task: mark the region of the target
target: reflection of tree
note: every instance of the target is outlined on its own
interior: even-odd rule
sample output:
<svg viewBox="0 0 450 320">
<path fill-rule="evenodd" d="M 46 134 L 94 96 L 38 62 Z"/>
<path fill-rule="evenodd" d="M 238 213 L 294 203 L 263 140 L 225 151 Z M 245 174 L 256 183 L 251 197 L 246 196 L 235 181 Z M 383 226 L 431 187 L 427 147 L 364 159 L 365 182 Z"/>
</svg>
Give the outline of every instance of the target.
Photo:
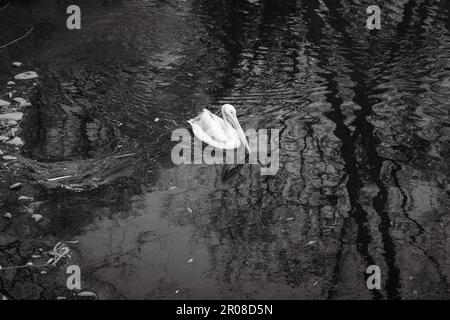
<svg viewBox="0 0 450 320">
<path fill-rule="evenodd" d="M 263 72 L 269 71 L 272 83 L 276 77 L 282 77 L 283 71 L 276 69 L 281 64 L 286 65 L 284 72 L 304 72 L 299 57 L 306 54 L 317 61 L 317 73 L 312 80 L 328 89 L 320 101 L 312 101 L 325 112 L 329 120 L 320 113 L 313 114 L 305 107 L 297 111 L 297 119 L 304 119 L 301 114 L 304 109 L 311 119 L 319 119 L 320 126 L 303 122 L 298 126 L 286 120 L 282 143 L 289 150 L 283 150 L 284 166 L 276 177 L 254 181 L 243 176 L 239 188 L 257 188 L 257 193 L 222 195 L 232 201 L 217 208 L 221 213 L 214 221 L 229 228 L 214 228 L 230 252 L 219 252 L 215 246 L 213 254 L 224 278 L 224 283 L 236 283 L 252 278 L 250 270 L 258 270 L 257 264 L 246 266 L 253 259 L 265 262 L 264 274 L 273 278 L 283 273 L 287 282 L 299 286 L 314 275 L 311 269 L 327 280 L 330 297 L 336 297 L 345 293 L 333 286 L 343 287 L 341 281 L 350 281 L 345 273 L 350 263 L 358 278 L 350 287 L 364 289 L 364 272 L 367 265 L 377 263 L 387 270 L 385 293 L 389 299 L 401 296 L 400 284 L 411 271 L 405 266 L 412 257 L 402 258 L 418 248 L 422 256 L 419 265 L 430 265 L 437 277 L 439 285 L 434 292 L 439 297 L 448 283 L 437 258 L 423 250 L 430 244 L 418 245 L 416 237 L 409 238 L 404 245 L 397 234 L 422 234 L 423 225 L 413 218 L 406 205 L 413 200 L 411 170 L 430 171 L 424 165 L 431 161 L 446 166 L 443 156 L 429 157 L 430 139 L 439 135 L 441 123 L 432 121 L 436 134 L 424 133 L 417 118 L 411 126 L 411 115 L 423 114 L 412 101 L 419 99 L 426 108 L 439 108 L 439 104 L 431 103 L 430 94 L 445 102 L 443 93 L 436 87 L 431 93 L 416 89 L 423 80 L 420 75 L 428 74 L 430 60 L 436 53 L 443 56 L 445 45 L 436 48 L 433 43 L 445 37 L 441 30 L 446 17 L 437 6 L 412 1 L 401 3 L 383 3 L 384 12 L 391 10 L 394 14 L 383 15 L 385 26 L 397 25 L 396 34 L 386 30 L 387 38 L 380 34 L 372 34 L 377 42 L 372 41 L 367 32 L 361 29 L 366 18 L 364 5 L 344 4 L 338 1 L 306 1 L 301 6 L 301 19 L 288 16 L 296 11 L 291 7 L 285 11 L 269 11 L 268 16 L 277 17 L 275 27 L 263 18 L 254 26 L 247 28 L 258 31 L 252 57 L 266 60 Z M 275 212 L 290 201 L 297 200 L 295 217 L 303 219 L 304 225 L 295 229 L 304 237 L 312 235 L 323 243 L 328 241 L 328 255 L 319 249 L 314 254 L 299 250 L 298 245 L 289 233 L 276 235 L 277 225 Z M 229 42 L 252 43 L 245 30 L 236 35 L 233 26 L 235 18 L 214 25 L 215 31 Z M 246 75 L 247 87 L 239 87 L 239 75 L 234 77 L 236 96 L 245 101 L 249 83 L 256 86 L 264 82 L 251 67 Z M 330 202 L 332 208 L 341 203 L 337 213 L 341 217 L 350 212 L 350 219 L 339 220 L 330 238 L 322 219 L 326 216 L 334 218 L 325 199 L 335 199 Z M 338 174 L 336 187 L 346 178 L 346 192 L 338 194 L 334 188 L 327 188 L 327 179 L 316 179 L 327 173 L 329 169 Z M 248 109 L 255 102 L 263 109 L 272 102 L 267 93 L 260 92 L 245 104 Z M 297 42 L 291 41 L 302 37 L 293 32 L 292 20 L 296 22 L 298 30 L 305 22 L 307 51 Z M 286 248 L 272 248 L 277 254 L 260 246 L 265 242 L 289 242 Z M 231 11 L 236 18 L 243 8 L 228 9 L 225 4 L 223 18 L 228 16 Z M 438 187 L 433 176 L 426 174 L 423 182 Z M 282 60 L 293 53 L 295 68 Z M 402 204 L 401 217 L 392 208 L 399 200 Z M 261 1 L 259 8 L 262 12 L 271 5 L 270 1 Z M 289 120 L 293 115 L 283 109 L 277 109 L 278 114 L 285 112 L 282 117 Z M 243 207 L 234 207 L 232 203 L 242 203 L 242 196 L 249 202 Z M 246 53 L 233 63 L 240 65 L 248 58 Z M 323 129 L 330 119 L 334 133 Z M 349 258 L 359 254 L 365 259 L 365 263 Z M 443 199 L 438 189 L 428 196 Z M 244 45 L 229 48 L 250 52 Z M 292 190 L 297 190 L 297 199 L 288 198 Z M 298 159 L 299 171 L 291 171 L 288 167 L 297 167 L 294 159 Z M 438 74 L 431 74 L 435 82 L 443 81 Z M 325 267 L 327 256 L 335 267 Z M 316 190 L 320 198 L 316 204 L 313 200 Z M 443 67 L 433 63 L 435 73 Z M 439 256 L 445 257 L 445 252 L 433 250 Z M 258 51 L 259 47 L 269 47 L 268 51 Z M 401 192 L 396 196 L 391 193 L 397 188 Z M 336 145 L 333 133 L 341 140 Z M 296 83 L 297 91 L 306 89 Z M 421 54 L 429 59 L 416 60 Z M 444 145 L 438 142 L 434 152 Z M 259 204 L 250 199 L 263 199 Z M 292 104 L 303 103 L 297 98 Z M 330 155 L 341 154 L 335 160 Z M 397 13 L 403 11 L 399 22 Z M 307 165 L 314 158 L 314 166 Z M 397 111 L 388 107 L 395 104 Z M 274 259 L 280 263 L 275 267 Z M 251 14 L 254 10 L 245 8 Z M 208 16 L 216 16 L 208 11 Z M 344 172 L 340 162 L 346 167 Z"/>
</svg>

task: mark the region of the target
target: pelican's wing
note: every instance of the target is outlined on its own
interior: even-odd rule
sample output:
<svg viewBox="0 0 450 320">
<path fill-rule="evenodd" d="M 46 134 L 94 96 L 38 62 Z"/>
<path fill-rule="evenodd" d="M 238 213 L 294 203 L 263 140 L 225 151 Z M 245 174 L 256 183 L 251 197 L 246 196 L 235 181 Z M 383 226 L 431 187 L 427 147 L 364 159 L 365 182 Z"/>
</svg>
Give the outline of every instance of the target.
<svg viewBox="0 0 450 320">
<path fill-rule="evenodd" d="M 240 143 L 238 143 L 234 136 L 230 134 L 229 126 L 225 122 L 224 120 L 210 112 L 208 109 L 204 109 L 202 113 L 195 118 L 188 121 L 191 125 L 194 133 L 197 138 L 202 141 L 217 148 L 223 149 L 234 148 L 239 147 Z"/>
</svg>

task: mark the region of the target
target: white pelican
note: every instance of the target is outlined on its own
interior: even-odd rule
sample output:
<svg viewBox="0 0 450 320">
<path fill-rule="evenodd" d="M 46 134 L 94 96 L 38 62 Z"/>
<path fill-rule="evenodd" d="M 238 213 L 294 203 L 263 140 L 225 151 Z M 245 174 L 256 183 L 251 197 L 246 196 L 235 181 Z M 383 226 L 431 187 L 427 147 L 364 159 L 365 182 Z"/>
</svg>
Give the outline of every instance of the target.
<svg viewBox="0 0 450 320">
<path fill-rule="evenodd" d="M 237 119 L 235 108 L 229 104 L 224 104 L 222 107 L 222 113 L 223 119 L 215 115 L 206 109 L 195 118 L 188 121 L 188 122 L 192 127 L 194 134 L 198 139 L 218 149 L 237 149 L 243 144 L 250 154 L 250 149 L 244 133 Z"/>
</svg>

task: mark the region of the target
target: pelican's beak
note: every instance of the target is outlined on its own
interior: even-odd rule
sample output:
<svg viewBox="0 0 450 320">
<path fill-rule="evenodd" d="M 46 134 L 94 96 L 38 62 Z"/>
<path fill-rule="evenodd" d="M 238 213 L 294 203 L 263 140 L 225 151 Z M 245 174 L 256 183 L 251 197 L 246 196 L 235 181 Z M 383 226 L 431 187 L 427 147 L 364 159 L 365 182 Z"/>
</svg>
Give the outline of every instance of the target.
<svg viewBox="0 0 450 320">
<path fill-rule="evenodd" d="M 250 149 L 245 135 L 240 125 L 236 116 L 235 115 L 231 115 L 230 118 L 230 122 L 236 131 L 240 140 L 248 151 L 250 154 Z"/>
</svg>

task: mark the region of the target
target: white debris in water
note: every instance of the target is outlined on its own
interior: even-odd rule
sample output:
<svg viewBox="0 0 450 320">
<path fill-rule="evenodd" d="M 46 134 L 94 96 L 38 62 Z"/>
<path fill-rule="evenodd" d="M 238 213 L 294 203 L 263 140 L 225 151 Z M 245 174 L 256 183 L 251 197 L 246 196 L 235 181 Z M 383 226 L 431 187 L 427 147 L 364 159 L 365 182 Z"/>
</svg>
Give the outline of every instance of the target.
<svg viewBox="0 0 450 320">
<path fill-rule="evenodd" d="M 309 245 L 311 245 L 317 243 L 317 241 L 310 241 L 306 244 Z"/>
<path fill-rule="evenodd" d="M 20 62 L 16 62 L 18 61 L 14 62 L 13 61 L 12 66 L 17 67 L 23 66 L 22 65 L 22 63 Z"/>
<path fill-rule="evenodd" d="M 116 159 L 132 156 L 136 154 L 137 153 L 128 153 L 130 154 L 119 155 L 114 157 L 114 159 Z"/>
<path fill-rule="evenodd" d="M 155 118 L 154 121 L 154 122 L 158 122 L 160 119 L 159 118 Z"/>
<path fill-rule="evenodd" d="M 55 299 L 60 300 L 66 300 L 67 298 L 63 296 L 59 296 Z"/>
<path fill-rule="evenodd" d="M 11 213 L 6 213 L 4 216 L 4 218 L 9 219 L 13 218 L 12 217 Z"/>
<path fill-rule="evenodd" d="M 177 188 L 174 186 L 172 187 L 168 190 L 172 190 Z"/>
<path fill-rule="evenodd" d="M 193 212 L 192 209 L 188 208 L 186 209 L 190 212 L 188 213 L 192 213 Z"/>
<path fill-rule="evenodd" d="M 26 107 L 31 106 L 31 103 L 20 97 L 16 97 L 18 98 L 14 98 L 13 100 L 19 103 L 19 107 Z"/>
<path fill-rule="evenodd" d="M 14 137 L 14 138 L 6 142 L 8 144 L 20 147 L 21 145 L 22 147 L 24 143 L 23 142 L 21 138 L 19 137 Z"/>
<path fill-rule="evenodd" d="M 10 86 L 12 86 L 16 84 L 14 81 L 8 81 L 7 85 Z"/>
<path fill-rule="evenodd" d="M 38 77 L 37 73 L 33 71 L 29 71 L 27 72 L 21 73 L 16 75 L 14 78 L 17 80 L 24 80 L 33 79 L 37 77 Z"/>
<path fill-rule="evenodd" d="M 35 221 L 36 223 L 42 220 L 43 218 L 43 216 L 39 214 L 32 214 L 31 216 Z"/>
<path fill-rule="evenodd" d="M 33 262 L 29 262 L 25 264 L 28 266 L 33 266 L 34 265 Z"/>
<path fill-rule="evenodd" d="M 290 221 L 295 219 L 292 217 L 286 218 L 287 221 Z"/>
<path fill-rule="evenodd" d="M 47 274 L 47 271 L 43 270 L 39 273 L 43 274 Z"/>
<path fill-rule="evenodd" d="M 181 290 L 176 290 L 175 292 L 177 295 L 180 291 Z"/>
<path fill-rule="evenodd" d="M 21 112 L 14 112 L 12 113 L 0 114 L 0 119 L 9 120 L 21 121 L 23 117 L 23 113 Z"/>
<path fill-rule="evenodd" d="M 32 255 L 31 257 L 34 259 L 40 258 L 42 256 L 40 255 Z"/>
<path fill-rule="evenodd" d="M 10 104 L 10 102 L 3 100 L 0 99 L 0 107 L 8 107 Z"/>
<path fill-rule="evenodd" d="M 64 179 L 72 177 L 71 175 L 66 175 L 68 176 L 64 176 L 53 178 L 47 179 L 47 181 L 55 181 Z"/>
<path fill-rule="evenodd" d="M 12 185 L 8 188 L 12 190 L 18 189 L 23 185 L 20 183 L 16 183 Z"/>
<path fill-rule="evenodd" d="M 195 260 L 192 258 L 188 260 L 187 263 L 191 263 Z"/>
</svg>

